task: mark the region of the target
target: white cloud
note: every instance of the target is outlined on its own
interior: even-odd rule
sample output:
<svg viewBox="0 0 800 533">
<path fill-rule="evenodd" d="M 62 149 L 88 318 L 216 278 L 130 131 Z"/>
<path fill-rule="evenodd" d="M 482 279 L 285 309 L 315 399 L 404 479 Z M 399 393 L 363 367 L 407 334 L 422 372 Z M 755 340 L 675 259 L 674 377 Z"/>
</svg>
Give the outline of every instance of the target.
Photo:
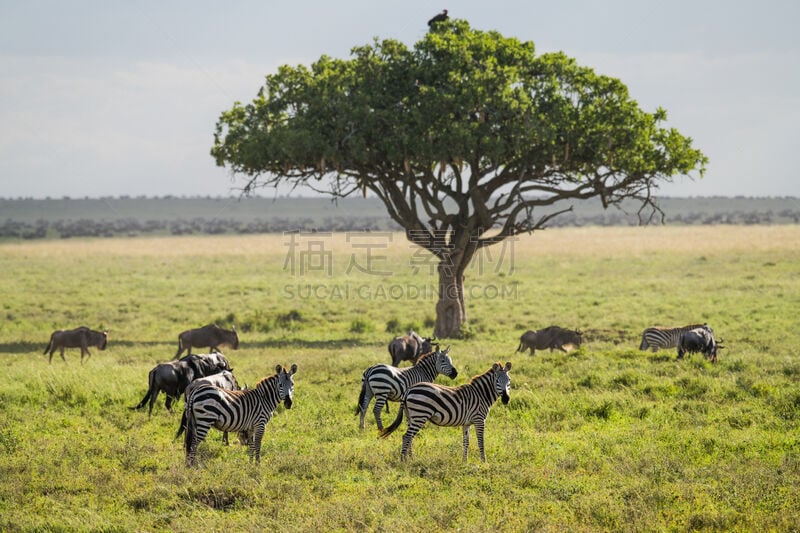
<svg viewBox="0 0 800 533">
<path fill-rule="evenodd" d="M 660 106 L 668 111 L 668 125 L 693 138 L 695 143 L 710 159 L 706 178 L 693 183 L 687 180 L 676 180 L 676 185 L 664 187 L 665 194 L 677 195 L 800 195 L 800 181 L 793 179 L 800 164 L 800 153 L 791 146 L 800 114 L 800 72 L 786 68 L 794 62 L 792 55 L 749 53 L 722 55 L 660 53 L 616 55 L 585 54 L 581 59 L 583 63 L 593 65 L 597 72 L 619 78 L 628 85 L 632 97 L 648 112 Z"/>
<path fill-rule="evenodd" d="M 61 58 L 36 58 L 31 60 L 3 57 L 0 62 L 6 74 L 0 82 L 0 121 L 14 126 L 0 130 L 0 152 L 8 154 L 0 164 L 0 196 L 30 195 L 165 194 L 207 194 L 226 194 L 229 185 L 209 155 L 214 125 L 220 112 L 230 107 L 235 99 L 252 99 L 263 80 L 264 68 L 237 61 L 205 68 L 156 62 L 134 62 L 127 64 L 65 60 Z M 41 189 L 31 187 L 31 180 L 41 183 Z"/>
</svg>

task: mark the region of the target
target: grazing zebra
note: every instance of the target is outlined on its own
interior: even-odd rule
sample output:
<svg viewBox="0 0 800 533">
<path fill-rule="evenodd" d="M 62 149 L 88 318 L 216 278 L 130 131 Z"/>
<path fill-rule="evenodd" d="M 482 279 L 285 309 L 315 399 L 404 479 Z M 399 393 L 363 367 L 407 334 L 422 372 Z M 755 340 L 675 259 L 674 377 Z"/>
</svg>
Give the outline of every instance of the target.
<svg viewBox="0 0 800 533">
<path fill-rule="evenodd" d="M 463 461 L 467 461 L 470 425 L 475 425 L 481 460 L 486 463 L 484 447 L 484 429 L 489 410 L 499 396 L 506 405 L 509 400 L 511 362 L 507 362 L 504 368 L 500 363 L 495 363 L 486 373 L 473 377 L 471 382 L 457 387 L 450 387 L 429 383 L 418 383 L 408 388 L 403 397 L 401 409 L 393 423 L 380 434 L 383 439 L 399 427 L 405 410 L 408 420 L 408 428 L 402 439 L 401 460 L 405 460 L 412 455 L 411 447 L 413 438 L 428 420 L 438 426 L 463 426 Z"/>
<path fill-rule="evenodd" d="M 403 393 L 409 386 L 421 382 L 432 382 L 439 373 L 453 379 L 457 377 L 457 372 L 448 353 L 449 347 L 440 352 L 437 347 L 436 351 L 422 355 L 412 367 L 400 369 L 394 366 L 383 364 L 374 365 L 365 370 L 362 376 L 362 385 L 356 410 L 356 414 L 360 414 L 360 429 L 364 429 L 366 412 L 372 397 L 376 397 L 373 411 L 379 430 L 384 430 L 380 414 L 385 404 L 388 408 L 388 401 L 400 401 Z"/>
<path fill-rule="evenodd" d="M 252 430 L 253 437 L 249 444 L 249 457 L 251 461 L 255 455 L 256 463 L 260 463 L 260 449 L 265 427 L 270 420 L 278 403 L 282 400 L 287 409 L 292 407 L 294 385 L 293 376 L 298 369 L 294 363 L 289 371 L 277 364 L 275 375 L 260 380 L 252 390 L 227 390 L 208 385 L 199 386 L 191 395 L 186 404 L 187 424 L 185 436 L 186 466 L 195 465 L 198 445 L 203 441 L 211 427 L 224 431 L 238 431 Z"/>
<path fill-rule="evenodd" d="M 708 327 L 708 324 L 694 324 L 681 327 L 672 328 L 656 327 L 651 327 L 644 330 L 642 336 L 642 340 L 639 349 L 644 351 L 649 347 L 654 352 L 661 348 L 673 348 L 677 347 L 682 333 L 688 331 L 698 328 Z"/>
</svg>

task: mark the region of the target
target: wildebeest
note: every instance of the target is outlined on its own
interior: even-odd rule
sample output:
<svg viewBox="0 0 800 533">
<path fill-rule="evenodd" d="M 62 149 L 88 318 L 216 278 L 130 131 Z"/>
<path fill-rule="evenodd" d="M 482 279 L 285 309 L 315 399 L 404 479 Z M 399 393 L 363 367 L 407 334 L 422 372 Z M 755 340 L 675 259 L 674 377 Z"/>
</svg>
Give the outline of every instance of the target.
<svg viewBox="0 0 800 533">
<path fill-rule="evenodd" d="M 232 371 L 229 363 L 223 354 L 219 353 L 208 354 L 187 355 L 177 361 L 172 361 L 159 364 L 150 371 L 148 379 L 149 387 L 147 392 L 139 404 L 130 409 L 141 409 L 149 400 L 149 407 L 148 414 L 151 415 L 154 404 L 159 393 L 163 390 L 167 396 L 165 406 L 171 412 L 172 401 L 177 400 L 191 382 L 199 378 L 216 374 L 225 370 Z"/>
<path fill-rule="evenodd" d="M 520 337 L 520 343 L 517 352 L 522 352 L 529 348 L 531 356 L 535 355 L 535 349 L 541 350 L 549 348 L 551 352 L 555 349 L 566 352 L 565 347 L 570 346 L 578 348 L 582 342 L 582 333 L 578 330 L 570 330 L 556 326 L 550 326 L 540 330 L 529 330 Z"/>
<path fill-rule="evenodd" d="M 420 355 L 431 352 L 435 339 L 431 337 L 422 338 L 414 330 L 410 330 L 407 335 L 395 337 L 388 345 L 388 350 L 392 359 L 392 366 L 399 366 L 400 362 L 407 360 L 413 363 Z"/>
<path fill-rule="evenodd" d="M 185 404 L 188 403 L 188 399 L 192 392 L 200 386 L 209 385 L 228 390 L 242 390 L 232 372 L 225 370 L 216 374 L 196 379 L 187 386 L 184 392 L 184 398 Z M 175 437 L 176 440 L 182 435 L 186 428 L 186 413 L 184 409 L 178 431 Z M 248 440 L 249 435 L 241 435 L 246 432 L 240 432 L 240 439 L 243 443 Z M 229 444 L 227 431 L 223 433 L 223 441 L 225 445 Z"/>
<path fill-rule="evenodd" d="M 702 353 L 704 357 L 714 363 L 717 361 L 717 350 L 725 348 L 721 345 L 722 341 L 716 341 L 713 330 L 707 326 L 703 326 L 682 333 L 678 343 L 678 359 L 682 359 L 686 353 Z"/>
<path fill-rule="evenodd" d="M 234 325 L 231 331 L 224 329 L 215 324 L 210 324 L 199 328 L 187 330 L 181 333 L 178 338 L 178 349 L 173 359 L 178 359 L 185 349 L 190 356 L 192 348 L 208 347 L 211 352 L 219 351 L 218 347 L 221 345 L 227 345 L 234 349 L 238 349 L 239 343 L 238 334 Z"/>
<path fill-rule="evenodd" d="M 65 348 L 81 348 L 81 363 L 83 363 L 84 355 L 88 358 L 91 354 L 88 348 L 91 346 L 96 347 L 101 350 L 106 350 L 108 331 L 96 331 L 84 326 L 71 330 L 58 330 L 52 333 L 48 344 L 43 353 L 47 354 L 49 350 L 49 362 L 52 363 L 52 357 L 54 352 L 59 349 L 62 360 L 66 361 L 64 354 Z"/>
</svg>

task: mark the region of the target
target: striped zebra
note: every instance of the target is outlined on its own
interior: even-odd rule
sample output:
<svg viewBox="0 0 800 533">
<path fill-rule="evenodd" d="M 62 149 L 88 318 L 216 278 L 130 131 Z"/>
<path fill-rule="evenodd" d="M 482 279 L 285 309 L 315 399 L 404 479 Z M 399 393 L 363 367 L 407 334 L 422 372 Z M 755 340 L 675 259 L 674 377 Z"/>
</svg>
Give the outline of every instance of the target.
<svg viewBox="0 0 800 533">
<path fill-rule="evenodd" d="M 428 420 L 438 426 L 463 426 L 463 459 L 466 463 L 469 440 L 469 425 L 475 426 L 481 460 L 486 463 L 484 447 L 484 429 L 489 410 L 499 396 L 506 405 L 509 400 L 511 362 L 507 362 L 504 368 L 500 363 L 495 363 L 486 373 L 473 377 L 469 383 L 456 387 L 450 387 L 429 383 L 418 383 L 408 388 L 403 397 L 401 409 L 395 421 L 380 434 L 383 439 L 399 427 L 405 410 L 408 421 L 408 428 L 402 439 L 401 461 L 412 456 L 412 440 Z"/>
<path fill-rule="evenodd" d="M 385 405 L 388 413 L 388 401 L 400 401 L 403 393 L 409 386 L 421 382 L 433 382 L 439 373 L 445 375 L 452 379 L 457 377 L 457 372 L 448 353 L 449 347 L 441 352 L 437 347 L 436 351 L 423 354 L 413 366 L 401 369 L 394 366 L 383 364 L 374 365 L 365 370 L 362 376 L 362 385 L 355 414 L 360 414 L 360 429 L 364 430 L 366 412 L 372 398 L 376 397 L 373 411 L 379 430 L 383 430 L 381 412 Z"/>
<path fill-rule="evenodd" d="M 652 327 L 648 328 L 643 331 L 641 343 L 639 349 L 643 351 L 650 347 L 654 353 L 662 348 L 677 348 L 682 333 L 695 329 L 708 327 L 708 324 L 694 324 L 681 327 L 670 328 L 660 327 Z"/>
<path fill-rule="evenodd" d="M 251 461 L 255 455 L 256 463 L 260 463 L 260 453 L 261 443 L 265 428 L 280 401 L 284 401 L 284 406 L 288 409 L 292 407 L 294 386 L 293 377 L 297 370 L 297 365 L 293 364 L 290 371 L 277 365 L 275 375 L 260 380 L 253 389 L 243 390 L 227 390 L 209 385 L 202 385 L 193 391 L 186 404 L 187 424 L 185 436 L 186 466 L 195 465 L 198 445 L 204 440 L 211 427 L 230 432 L 237 432 L 252 430 L 252 439 L 249 444 L 249 457 Z"/>
</svg>

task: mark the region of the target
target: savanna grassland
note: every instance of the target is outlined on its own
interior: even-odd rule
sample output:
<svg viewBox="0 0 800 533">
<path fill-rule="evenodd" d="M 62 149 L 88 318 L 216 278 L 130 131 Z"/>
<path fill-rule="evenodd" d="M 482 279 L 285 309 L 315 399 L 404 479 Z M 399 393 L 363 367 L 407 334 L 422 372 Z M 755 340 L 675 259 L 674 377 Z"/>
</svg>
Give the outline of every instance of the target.
<svg viewBox="0 0 800 533">
<path fill-rule="evenodd" d="M 499 360 L 513 362 L 511 403 L 494 405 L 486 425 L 487 465 L 479 462 L 474 432 L 467 464 L 461 461 L 461 430 L 427 426 L 414 441 L 415 456 L 407 464 L 399 461 L 402 430 L 378 440 L 370 411 L 367 431 L 359 431 L 355 407 L 363 369 L 389 359 L 386 346 L 391 337 L 411 327 L 430 335 L 435 314 L 433 264 L 398 233 L 376 233 L 134 238 L 1 243 L 0 250 L 0 357 L 4 376 L 0 389 L 0 530 L 230 531 L 431 530 L 498 531 L 790 531 L 800 529 L 800 225 L 552 229 L 489 249 L 467 274 L 469 324 L 462 339 L 448 340 L 461 384 Z M 249 464 L 245 447 L 224 447 L 216 431 L 200 446 L 199 468 L 186 469 L 181 443 L 173 441 L 183 404 L 171 415 L 160 398 L 152 415 L 130 409 L 145 394 L 149 369 L 175 355 L 179 331 L 212 322 L 240 328 L 241 349 L 226 351 L 240 383 L 252 384 L 280 365 L 298 364 L 293 409 L 280 408 L 266 429 L 260 465 Z M 714 366 L 697 354 L 678 362 L 673 351 L 639 352 L 640 331 L 650 325 L 676 325 L 707 321 L 726 344 Z M 42 352 L 53 329 L 80 326 L 109 330 L 109 347 L 81 365 L 78 349 L 48 363 Z M 573 352 L 515 353 L 522 332 L 552 324 L 583 330 L 584 346 Z M 394 403 L 385 423 L 398 413 Z"/>
</svg>

